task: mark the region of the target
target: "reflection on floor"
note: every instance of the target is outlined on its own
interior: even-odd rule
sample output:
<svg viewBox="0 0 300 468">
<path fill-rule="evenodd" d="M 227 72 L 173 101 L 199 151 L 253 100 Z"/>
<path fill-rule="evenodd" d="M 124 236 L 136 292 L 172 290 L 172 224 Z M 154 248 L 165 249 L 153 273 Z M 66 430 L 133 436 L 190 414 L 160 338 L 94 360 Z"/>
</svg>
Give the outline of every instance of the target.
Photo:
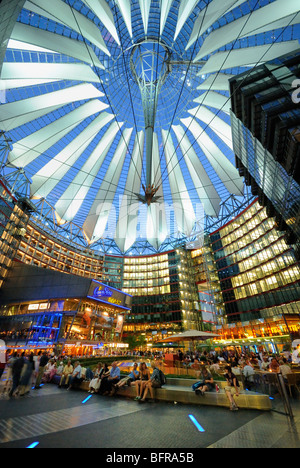
<svg viewBox="0 0 300 468">
<path fill-rule="evenodd" d="M 50 384 L 44 386 L 39 390 L 31 390 L 28 396 L 20 398 L 10 398 L 2 394 L 0 401 L 0 448 L 24 448 L 36 443 L 39 448 L 157 448 L 161 449 L 234 448 L 300 448 L 300 401 L 295 398 L 291 399 L 294 416 L 293 421 L 285 415 L 281 401 L 275 395 L 273 412 L 267 413 L 243 410 L 233 413 L 225 408 L 160 403 L 144 404 L 118 397 L 113 398 L 94 395 L 88 399 L 89 394 L 78 391 L 69 391 Z M 5 374 L 1 383 L 0 393 L 5 380 Z"/>
</svg>

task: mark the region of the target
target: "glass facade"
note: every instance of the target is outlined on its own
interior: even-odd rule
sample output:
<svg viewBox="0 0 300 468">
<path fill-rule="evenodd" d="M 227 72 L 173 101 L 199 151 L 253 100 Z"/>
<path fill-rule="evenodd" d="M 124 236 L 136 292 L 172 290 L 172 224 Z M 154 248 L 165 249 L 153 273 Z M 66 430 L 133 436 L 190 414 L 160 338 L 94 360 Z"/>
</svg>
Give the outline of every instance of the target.
<svg viewBox="0 0 300 468">
<path fill-rule="evenodd" d="M 26 207 L 16 203 L 16 201 L 0 180 L 0 289 L 15 256 L 21 241 L 26 232 L 29 216 L 26 211 Z"/>
<path fill-rule="evenodd" d="M 287 233 L 286 240 L 290 245 L 294 245 L 298 259 L 300 254 L 300 130 L 300 111 L 297 88 L 300 75 L 300 51 L 276 59 L 230 80 L 232 110 L 231 115 L 234 151 L 236 156 L 236 163 L 241 175 L 245 176 L 246 185 L 251 185 L 253 194 L 259 196 L 263 205 L 268 207 L 270 216 L 275 210 L 277 225 Z"/>
<path fill-rule="evenodd" d="M 197 292 L 192 274 L 190 252 L 182 249 L 173 251 L 159 255 L 144 257 L 124 258 L 123 291 L 133 295 L 133 302 L 132 313 L 127 319 L 125 329 L 129 332 L 144 332 L 149 335 L 149 340 L 152 333 L 155 339 L 162 338 L 165 333 L 182 329 L 197 328 L 199 324 L 198 300 Z"/>
<path fill-rule="evenodd" d="M 252 323 L 257 325 L 260 331 L 268 321 L 272 322 L 272 327 L 278 328 L 274 321 L 278 320 L 283 323 L 286 332 L 291 334 L 300 329 L 300 268 L 295 256 L 294 251 L 287 243 L 283 232 L 278 231 L 275 220 L 268 217 L 267 210 L 256 201 L 243 214 L 221 229 L 211 235 L 211 243 L 215 258 L 224 302 L 227 325 L 232 329 L 239 325 Z M 285 320 L 292 320 L 293 324 L 291 329 L 285 324 Z M 261 331 L 264 337 L 267 332 Z M 258 329 L 255 334 L 259 336 Z M 239 332 L 235 334 L 238 339 Z"/>
</svg>

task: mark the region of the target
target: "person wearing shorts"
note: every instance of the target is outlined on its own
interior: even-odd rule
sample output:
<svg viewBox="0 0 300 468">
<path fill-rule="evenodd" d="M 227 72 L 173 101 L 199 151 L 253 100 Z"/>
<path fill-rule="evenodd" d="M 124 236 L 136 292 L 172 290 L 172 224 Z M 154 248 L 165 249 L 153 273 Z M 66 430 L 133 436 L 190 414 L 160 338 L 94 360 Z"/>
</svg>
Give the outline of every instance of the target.
<svg viewBox="0 0 300 468">
<path fill-rule="evenodd" d="M 230 410 L 233 411 L 237 411 L 238 407 L 234 399 L 234 396 L 239 396 L 239 383 L 237 379 L 230 366 L 226 366 L 226 372 L 225 377 L 227 382 L 227 386 L 225 388 L 225 392 L 230 404 Z"/>
<path fill-rule="evenodd" d="M 154 389 L 159 388 L 161 388 L 160 374 L 159 370 L 156 366 L 156 362 L 152 362 L 151 366 L 153 370 L 152 376 L 148 382 L 146 382 L 145 387 L 143 398 L 140 401 L 145 402 L 148 392 L 149 390 L 151 395 L 151 400 L 149 401 L 154 401 Z"/>
</svg>

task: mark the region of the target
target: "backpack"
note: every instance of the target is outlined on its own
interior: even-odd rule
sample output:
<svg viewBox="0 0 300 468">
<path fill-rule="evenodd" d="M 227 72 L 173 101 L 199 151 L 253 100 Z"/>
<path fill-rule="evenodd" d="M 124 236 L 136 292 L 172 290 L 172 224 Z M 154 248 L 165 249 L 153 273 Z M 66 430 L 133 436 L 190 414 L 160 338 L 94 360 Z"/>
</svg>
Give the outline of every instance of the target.
<svg viewBox="0 0 300 468">
<path fill-rule="evenodd" d="M 195 391 L 201 386 L 203 386 L 203 381 L 200 381 L 192 385 L 193 392 L 194 391 Z"/>
<path fill-rule="evenodd" d="M 161 386 L 165 385 L 166 383 L 166 378 L 164 374 L 161 370 L 159 370 L 160 380 Z"/>
</svg>

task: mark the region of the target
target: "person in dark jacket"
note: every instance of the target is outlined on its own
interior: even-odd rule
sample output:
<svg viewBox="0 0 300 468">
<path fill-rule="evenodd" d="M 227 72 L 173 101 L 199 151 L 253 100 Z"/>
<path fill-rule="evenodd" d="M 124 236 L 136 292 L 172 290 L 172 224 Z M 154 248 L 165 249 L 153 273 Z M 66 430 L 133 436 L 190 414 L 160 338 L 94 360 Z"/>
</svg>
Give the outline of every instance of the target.
<svg viewBox="0 0 300 468">
<path fill-rule="evenodd" d="M 45 368 L 49 360 L 49 358 L 47 352 L 44 352 L 40 360 L 38 373 L 35 386 L 35 389 L 37 389 L 41 388 L 41 384 L 42 378 L 44 374 Z"/>
<path fill-rule="evenodd" d="M 10 397 L 12 397 L 14 393 L 17 389 L 19 387 L 21 376 L 22 371 L 25 361 L 25 353 L 23 352 L 21 356 L 17 359 L 14 362 L 12 366 L 12 382 L 13 382 L 11 390 L 9 394 Z"/>
</svg>

